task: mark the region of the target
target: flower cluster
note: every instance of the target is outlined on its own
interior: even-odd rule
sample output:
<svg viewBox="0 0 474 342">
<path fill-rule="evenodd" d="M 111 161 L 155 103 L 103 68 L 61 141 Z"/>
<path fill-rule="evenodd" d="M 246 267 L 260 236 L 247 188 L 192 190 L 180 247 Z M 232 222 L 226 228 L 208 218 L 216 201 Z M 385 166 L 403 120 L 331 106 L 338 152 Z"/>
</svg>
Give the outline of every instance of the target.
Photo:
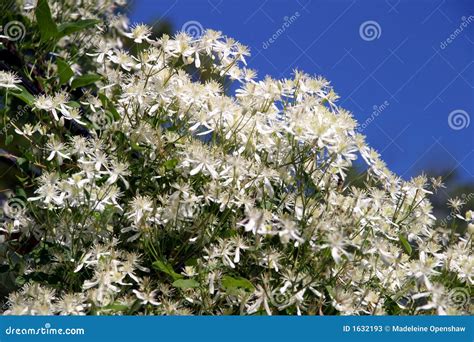
<svg viewBox="0 0 474 342">
<path fill-rule="evenodd" d="M 473 309 L 469 300 L 460 304 L 449 299 L 451 288 L 463 288 L 469 295 L 473 285 L 472 214 L 460 216 L 471 224 L 466 232 L 438 227 L 427 196 L 440 185 L 422 176 L 406 181 L 389 171 L 377 152 L 367 145 L 352 114 L 336 105 L 338 97 L 327 80 L 296 71 L 291 79 L 256 78 L 256 72 L 247 68 L 248 48 L 217 31 L 207 30 L 199 39 L 186 35 L 153 37 L 151 29 L 142 24 L 127 30 L 123 21 L 113 27 L 96 26 L 94 39 L 81 42 L 80 55 L 70 66 L 74 76 L 60 87 L 58 68 L 47 68 L 45 76 L 52 84 L 31 100 L 35 121 L 17 130 L 17 136 L 30 145 L 31 164 L 40 165 L 42 175 L 31 181 L 35 191 L 29 194 L 21 231 L 34 231 L 39 242 L 25 259 L 23 279 L 28 282 L 18 291 L 9 294 L 6 314 L 343 314 L 464 314 Z M 358 157 L 365 162 L 364 187 L 356 187 L 346 175 Z M 4 92 L 14 92 L 19 82 L 14 74 L 1 73 L 0 82 Z M 57 42 L 57 56 L 68 56 L 76 42 L 69 36 Z M 88 134 L 76 134 L 72 128 L 78 126 Z M 124 43 L 134 44 L 134 54 Z M 85 15 L 78 10 L 71 17 Z M 81 92 L 71 90 L 81 84 Z M 231 92 L 232 81 L 237 89 Z"/>
</svg>

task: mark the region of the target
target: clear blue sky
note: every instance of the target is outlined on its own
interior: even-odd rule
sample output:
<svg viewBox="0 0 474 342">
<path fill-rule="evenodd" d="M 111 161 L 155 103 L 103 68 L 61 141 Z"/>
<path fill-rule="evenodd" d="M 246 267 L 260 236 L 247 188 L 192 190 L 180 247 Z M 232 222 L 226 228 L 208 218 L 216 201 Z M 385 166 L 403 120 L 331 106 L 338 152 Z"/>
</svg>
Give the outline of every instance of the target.
<svg viewBox="0 0 474 342">
<path fill-rule="evenodd" d="M 391 169 L 406 178 L 419 174 L 423 170 L 433 169 L 455 171 L 465 180 L 474 180 L 474 0 L 263 0 L 134 0 L 131 6 L 131 22 L 153 23 L 161 18 L 169 20 L 177 32 L 188 22 L 196 21 L 205 28 L 219 30 L 250 47 L 252 54 L 248 67 L 258 70 L 259 76 L 290 77 L 292 70 L 298 68 L 308 73 L 321 75 L 330 80 L 341 98 L 339 104 L 351 111 L 360 123 L 366 123 L 363 133 L 371 145 L 379 151 Z M 276 37 L 273 42 L 269 43 L 271 37 Z"/>
</svg>

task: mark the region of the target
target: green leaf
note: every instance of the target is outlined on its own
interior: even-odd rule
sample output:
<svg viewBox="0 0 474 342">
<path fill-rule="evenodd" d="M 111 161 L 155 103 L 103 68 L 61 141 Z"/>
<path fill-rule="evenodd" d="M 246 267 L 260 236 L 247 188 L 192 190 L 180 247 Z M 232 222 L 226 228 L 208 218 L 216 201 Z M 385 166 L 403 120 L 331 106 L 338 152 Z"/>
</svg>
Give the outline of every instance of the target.
<svg viewBox="0 0 474 342">
<path fill-rule="evenodd" d="M 121 118 L 120 114 L 118 112 L 115 108 L 111 103 L 111 101 L 109 101 L 108 106 L 109 107 L 107 107 L 109 111 L 112 115 L 115 120 L 120 120 Z"/>
<path fill-rule="evenodd" d="M 18 276 L 15 280 L 16 285 L 18 286 L 22 286 L 27 282 L 25 278 L 26 277 L 20 276 Z"/>
<path fill-rule="evenodd" d="M 179 279 L 175 281 L 174 281 L 172 285 L 175 287 L 183 289 L 195 288 L 199 287 L 199 283 L 195 280 L 191 279 Z"/>
<path fill-rule="evenodd" d="M 117 303 L 112 303 L 102 308 L 102 309 L 114 311 L 112 312 L 123 312 L 129 309 L 129 306 Z"/>
<path fill-rule="evenodd" d="M 132 305 L 128 313 L 126 314 L 131 315 L 132 315 L 140 309 L 142 305 L 140 300 L 137 299 Z"/>
<path fill-rule="evenodd" d="M 410 255 L 412 254 L 412 248 L 410 244 L 407 239 L 406 237 L 401 234 L 399 234 L 399 239 L 403 247 L 409 256 Z"/>
<path fill-rule="evenodd" d="M 27 159 L 19 157 L 16 159 L 16 161 L 17 165 L 21 166 L 23 164 L 28 161 L 27 160 Z"/>
<path fill-rule="evenodd" d="M 114 119 L 118 121 L 119 120 L 121 119 L 121 116 L 115 108 L 114 105 L 114 103 L 110 100 L 103 94 L 99 94 L 98 96 L 102 103 L 105 108 L 107 108 L 112 115 Z"/>
<path fill-rule="evenodd" d="M 41 41 L 46 41 L 57 36 L 58 30 L 56 25 L 52 18 L 50 9 L 47 0 L 38 0 L 37 6 L 35 12 L 35 14 L 41 36 Z"/>
<path fill-rule="evenodd" d="M 248 280 L 244 278 L 240 277 L 235 278 L 227 275 L 222 278 L 222 285 L 224 289 L 230 292 L 234 292 L 240 289 L 251 292 L 253 292 L 255 289 L 252 283 Z"/>
<path fill-rule="evenodd" d="M 156 261 L 152 264 L 154 268 L 172 277 L 173 281 L 174 280 L 182 279 L 184 277 L 174 271 L 171 265 L 165 262 L 159 260 L 157 261 Z"/>
<path fill-rule="evenodd" d="M 87 74 L 78 77 L 73 80 L 71 84 L 71 88 L 74 89 L 92 84 L 101 79 L 101 76 L 96 74 Z"/>
<path fill-rule="evenodd" d="M 8 146 L 13 140 L 14 136 L 12 135 L 6 135 L 5 141 L 5 145 Z"/>
<path fill-rule="evenodd" d="M 67 105 L 74 108 L 81 108 L 81 106 L 79 102 L 75 101 L 69 101 L 68 100 Z"/>
<path fill-rule="evenodd" d="M 18 98 L 24 102 L 29 105 L 31 105 L 33 104 L 35 100 L 33 96 L 22 86 L 21 85 L 17 85 L 18 88 L 20 88 L 20 89 L 16 89 L 11 92 L 12 95 Z"/>
<path fill-rule="evenodd" d="M 17 196 L 27 199 L 25 198 L 28 198 L 28 196 L 23 188 L 18 188 L 16 192 L 17 194 Z"/>
<path fill-rule="evenodd" d="M 17 175 L 16 178 L 21 182 L 19 183 L 23 183 L 29 179 L 29 176 L 22 177 Z"/>
<path fill-rule="evenodd" d="M 326 290 L 331 297 L 333 298 L 337 297 L 336 296 L 335 290 L 330 286 L 328 285 L 324 288 L 326 288 Z"/>
<path fill-rule="evenodd" d="M 139 145 L 136 141 L 131 141 L 130 144 L 133 150 L 138 151 L 142 151 L 145 149 Z"/>
<path fill-rule="evenodd" d="M 71 34 L 79 32 L 83 30 L 94 26 L 99 23 L 100 23 L 100 20 L 92 19 L 86 19 L 84 20 L 78 20 L 80 21 L 65 23 L 60 25 L 59 24 L 57 37 L 58 39 Z"/>
<path fill-rule="evenodd" d="M 68 82 L 70 78 L 74 75 L 74 73 L 70 67 L 65 61 L 61 59 L 57 59 L 58 74 L 60 82 L 60 86 Z"/>
<path fill-rule="evenodd" d="M 178 164 L 178 160 L 176 159 L 169 159 L 171 160 L 167 160 L 164 164 L 165 168 L 169 171 L 169 170 L 173 170 L 176 166 Z"/>
<path fill-rule="evenodd" d="M 198 262 L 198 259 L 196 258 L 190 258 L 192 259 L 188 259 L 185 263 L 185 266 L 197 266 Z"/>
</svg>

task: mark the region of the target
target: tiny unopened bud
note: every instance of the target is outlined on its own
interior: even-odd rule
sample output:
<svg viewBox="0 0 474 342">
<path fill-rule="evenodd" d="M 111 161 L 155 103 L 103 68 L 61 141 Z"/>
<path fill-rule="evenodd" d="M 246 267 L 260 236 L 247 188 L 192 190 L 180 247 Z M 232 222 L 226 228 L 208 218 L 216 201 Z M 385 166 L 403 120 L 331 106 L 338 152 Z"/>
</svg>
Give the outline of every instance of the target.
<svg viewBox="0 0 474 342">
<path fill-rule="evenodd" d="M 474 233 L 474 223 L 469 223 L 467 227 L 467 230 L 469 235 L 473 235 Z"/>
</svg>

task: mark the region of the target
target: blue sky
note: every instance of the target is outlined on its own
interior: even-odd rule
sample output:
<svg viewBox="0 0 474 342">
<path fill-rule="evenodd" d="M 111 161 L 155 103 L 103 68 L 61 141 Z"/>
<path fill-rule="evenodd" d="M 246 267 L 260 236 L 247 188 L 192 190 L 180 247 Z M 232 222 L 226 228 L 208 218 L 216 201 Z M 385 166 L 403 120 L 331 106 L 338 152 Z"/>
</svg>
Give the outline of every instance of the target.
<svg viewBox="0 0 474 342">
<path fill-rule="evenodd" d="M 169 20 L 176 31 L 186 28 L 209 28 L 216 29 L 250 47 L 252 55 L 248 66 L 257 70 L 260 76 L 289 77 L 295 68 L 327 78 L 341 97 L 339 104 L 352 112 L 358 121 L 364 124 L 363 131 L 370 145 L 378 150 L 391 169 L 406 179 L 425 170 L 443 170 L 456 172 L 465 180 L 474 180 L 474 0 L 262 0 L 135 0 L 131 6 L 131 22 L 153 23 L 161 19 Z"/>
</svg>

